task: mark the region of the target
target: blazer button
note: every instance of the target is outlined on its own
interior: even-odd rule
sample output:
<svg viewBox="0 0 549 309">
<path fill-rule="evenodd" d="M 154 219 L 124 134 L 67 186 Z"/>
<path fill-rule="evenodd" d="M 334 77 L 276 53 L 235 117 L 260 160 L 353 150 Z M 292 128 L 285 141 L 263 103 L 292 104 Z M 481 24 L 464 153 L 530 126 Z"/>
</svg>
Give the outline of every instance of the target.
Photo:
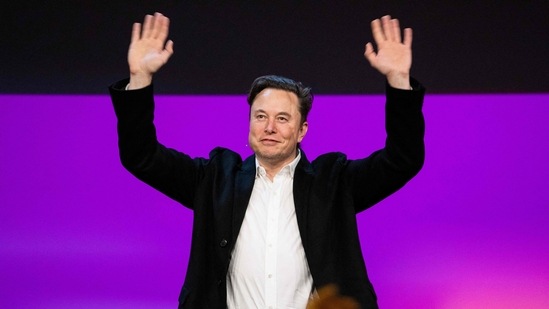
<svg viewBox="0 0 549 309">
<path fill-rule="evenodd" d="M 227 245 L 228 241 L 226 239 L 222 239 L 220 243 L 220 247 L 225 247 Z"/>
</svg>

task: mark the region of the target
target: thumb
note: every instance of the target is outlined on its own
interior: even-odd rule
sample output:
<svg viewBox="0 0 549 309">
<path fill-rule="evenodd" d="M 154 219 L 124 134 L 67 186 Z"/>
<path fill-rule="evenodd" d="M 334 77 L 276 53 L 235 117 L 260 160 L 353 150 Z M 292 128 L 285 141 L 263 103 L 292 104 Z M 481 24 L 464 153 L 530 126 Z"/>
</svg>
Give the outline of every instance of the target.
<svg viewBox="0 0 549 309">
<path fill-rule="evenodd" d="M 162 52 L 165 56 L 169 58 L 173 53 L 174 52 L 173 48 L 174 42 L 172 40 L 168 40 L 164 49 Z"/>
<path fill-rule="evenodd" d="M 166 44 L 165 48 L 162 50 L 160 54 L 164 64 L 165 64 L 172 55 L 174 53 L 173 46 L 174 45 L 172 40 L 169 40 Z"/>
<path fill-rule="evenodd" d="M 368 42 L 365 47 L 365 51 L 364 55 L 371 65 L 374 66 L 374 62 L 375 64 L 377 54 L 375 52 L 372 43 Z"/>
</svg>

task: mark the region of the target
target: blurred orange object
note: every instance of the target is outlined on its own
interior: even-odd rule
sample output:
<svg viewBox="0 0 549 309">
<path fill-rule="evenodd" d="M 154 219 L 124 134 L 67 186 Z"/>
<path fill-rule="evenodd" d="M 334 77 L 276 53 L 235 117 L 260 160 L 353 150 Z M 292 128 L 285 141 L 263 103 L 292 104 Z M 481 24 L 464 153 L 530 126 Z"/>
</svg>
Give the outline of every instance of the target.
<svg viewBox="0 0 549 309">
<path fill-rule="evenodd" d="M 360 309 L 359 304 L 355 300 L 350 297 L 340 295 L 338 289 L 335 285 L 326 285 L 318 290 L 318 296 L 317 296 L 310 300 L 306 308 L 307 309 Z"/>
</svg>

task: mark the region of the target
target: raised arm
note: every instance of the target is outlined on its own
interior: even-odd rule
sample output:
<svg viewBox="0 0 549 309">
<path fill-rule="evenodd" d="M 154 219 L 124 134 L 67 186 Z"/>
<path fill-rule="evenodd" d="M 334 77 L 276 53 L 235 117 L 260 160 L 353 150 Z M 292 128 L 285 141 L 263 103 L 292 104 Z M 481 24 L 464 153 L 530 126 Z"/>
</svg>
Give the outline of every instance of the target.
<svg viewBox="0 0 549 309">
<path fill-rule="evenodd" d="M 386 77 L 388 84 L 386 88 L 385 124 L 387 133 L 385 147 L 373 153 L 369 157 L 358 160 L 351 160 L 346 171 L 349 178 L 348 184 L 352 189 L 356 203 L 356 212 L 361 211 L 373 205 L 398 190 L 420 171 L 424 162 L 424 120 L 422 112 L 422 107 L 425 90 L 423 86 L 410 77 L 411 60 L 412 29 L 404 29 L 404 39 L 401 38 L 401 32 L 398 20 L 393 19 L 389 16 L 385 16 L 380 19 L 376 19 L 371 23 L 373 35 L 377 48 L 376 52 L 372 43 L 366 44 L 365 56 L 372 66 Z"/>
<path fill-rule="evenodd" d="M 138 178 L 173 199 L 188 207 L 193 208 L 194 196 L 197 185 L 197 180 L 205 160 L 198 158 L 194 159 L 187 155 L 176 150 L 168 148 L 159 143 L 154 124 L 154 96 L 152 82 L 152 75 L 156 72 L 166 63 L 173 52 L 173 42 L 168 40 L 169 19 L 159 13 L 146 16 L 143 25 L 136 22 L 133 26 L 131 41 L 128 53 L 128 61 L 130 72 L 129 86 L 127 78 L 110 85 L 109 90 L 117 118 L 118 143 L 121 162 L 125 168 Z M 124 91 L 126 86 L 133 91 Z"/>
<path fill-rule="evenodd" d="M 398 19 L 392 19 L 388 14 L 380 19 L 376 19 L 371 22 L 372 33 L 377 47 L 377 54 L 372 43 L 368 42 L 365 47 L 365 57 L 373 67 L 386 76 L 388 82 L 393 88 L 410 90 L 410 82 L 410 70 L 412 62 L 412 52 L 411 48 L 412 42 L 412 29 L 408 28 L 404 29 L 404 38 L 402 41 L 400 27 Z"/>
<path fill-rule="evenodd" d="M 151 84 L 153 74 L 159 70 L 168 60 L 173 53 L 173 41 L 170 40 L 166 41 L 169 31 L 169 19 L 158 12 L 153 15 L 146 15 L 143 24 L 137 23 L 133 24 L 131 40 L 128 52 L 128 61 L 130 73 L 130 80 L 128 89 L 137 89 L 145 87 Z"/>
</svg>

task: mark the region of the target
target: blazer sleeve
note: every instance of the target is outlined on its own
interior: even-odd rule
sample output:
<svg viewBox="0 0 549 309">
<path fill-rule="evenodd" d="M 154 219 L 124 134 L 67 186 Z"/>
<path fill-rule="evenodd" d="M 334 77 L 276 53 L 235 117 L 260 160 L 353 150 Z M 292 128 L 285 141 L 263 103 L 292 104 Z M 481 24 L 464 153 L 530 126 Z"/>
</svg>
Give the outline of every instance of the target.
<svg viewBox="0 0 549 309">
<path fill-rule="evenodd" d="M 188 207 L 193 208 L 192 203 L 197 182 L 203 168 L 208 161 L 200 158 L 192 159 L 187 155 L 164 146 L 158 142 L 153 121 L 154 117 L 154 108 L 153 85 L 138 90 L 123 90 L 128 82 L 128 78 L 110 86 L 109 90 L 117 119 L 118 144 L 120 158 L 123 166 L 136 177 L 173 199 Z"/>
<path fill-rule="evenodd" d="M 387 134 L 385 147 L 373 153 L 368 158 L 348 161 L 346 171 L 348 182 L 355 201 L 355 212 L 360 212 L 377 203 L 402 187 L 420 171 L 423 165 L 425 156 L 424 137 L 425 125 L 422 110 L 425 88 L 415 80 L 411 78 L 412 90 L 404 90 L 396 89 L 386 85 L 385 125 Z"/>
</svg>

